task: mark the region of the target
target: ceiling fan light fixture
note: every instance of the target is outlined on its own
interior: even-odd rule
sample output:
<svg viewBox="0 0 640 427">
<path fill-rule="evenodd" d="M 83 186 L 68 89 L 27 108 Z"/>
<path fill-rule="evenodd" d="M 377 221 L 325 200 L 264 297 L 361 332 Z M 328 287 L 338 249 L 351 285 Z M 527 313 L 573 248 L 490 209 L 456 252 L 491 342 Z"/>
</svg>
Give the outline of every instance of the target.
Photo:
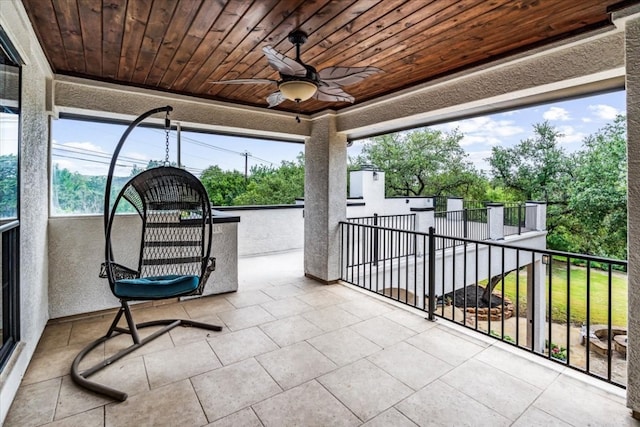
<svg viewBox="0 0 640 427">
<path fill-rule="evenodd" d="M 279 84 L 279 90 L 286 99 L 297 102 L 305 101 L 311 98 L 317 91 L 317 86 L 312 82 L 304 80 L 288 80 L 290 81 L 285 81 Z"/>
</svg>

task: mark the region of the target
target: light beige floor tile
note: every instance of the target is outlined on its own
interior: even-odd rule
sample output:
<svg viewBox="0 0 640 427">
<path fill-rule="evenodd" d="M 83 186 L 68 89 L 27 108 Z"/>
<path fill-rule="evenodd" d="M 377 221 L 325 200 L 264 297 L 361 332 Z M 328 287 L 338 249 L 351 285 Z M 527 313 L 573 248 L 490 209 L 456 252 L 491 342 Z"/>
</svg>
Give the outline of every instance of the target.
<svg viewBox="0 0 640 427">
<path fill-rule="evenodd" d="M 310 381 L 254 405 L 254 409 L 266 427 L 274 427 L 303 426 L 307 427 L 342 426 L 356 426 L 360 424 L 359 420 L 342 404 L 324 388 L 315 381 Z"/>
<path fill-rule="evenodd" d="M 274 341 L 280 346 L 283 347 L 317 336 L 323 333 L 322 329 L 300 316 L 294 316 L 265 324 L 261 326 L 261 329 Z"/>
<path fill-rule="evenodd" d="M 390 408 L 370 420 L 362 425 L 362 427 L 387 427 L 391 426 L 396 427 L 416 427 L 416 424 L 414 423 L 394 408 Z"/>
<path fill-rule="evenodd" d="M 175 303 L 148 307 L 139 309 L 133 308 L 132 311 L 132 316 L 136 324 L 155 320 L 174 319 L 188 319 L 189 317 L 183 305 Z"/>
<path fill-rule="evenodd" d="M 442 381 L 477 400 L 497 412 L 512 420 L 516 420 L 534 401 L 543 391 L 532 385 L 484 363 L 474 360 L 469 360 L 441 377 Z"/>
<path fill-rule="evenodd" d="M 415 332 L 410 329 L 400 325 L 392 320 L 379 316 L 380 317 L 375 317 L 352 326 L 350 328 L 371 341 L 384 348 L 388 347 L 406 339 L 416 334 Z"/>
<path fill-rule="evenodd" d="M 534 407 L 531 407 L 521 415 L 516 422 L 512 424 L 512 427 L 570 427 L 571 425 L 545 412 Z"/>
<path fill-rule="evenodd" d="M 278 318 L 284 318 L 300 314 L 314 309 L 313 307 L 305 303 L 298 298 L 292 297 L 264 303 L 260 305 L 271 314 Z"/>
<path fill-rule="evenodd" d="M 149 382 L 151 388 L 156 388 L 179 380 L 186 379 L 199 374 L 218 368 L 222 365 L 209 345 L 205 340 L 196 342 L 154 353 L 143 356 Z"/>
<path fill-rule="evenodd" d="M 72 325 L 69 338 L 69 345 L 87 344 L 106 335 L 112 322 L 113 318 L 97 318 L 99 319 L 81 320 L 72 322 Z"/>
<path fill-rule="evenodd" d="M 306 277 L 299 277 L 294 280 L 291 283 L 306 292 L 313 292 L 321 290 L 329 290 L 333 285 L 328 285 Z"/>
<path fill-rule="evenodd" d="M 436 322 L 432 322 L 427 319 L 427 312 L 420 315 L 414 313 L 403 309 L 398 309 L 384 314 L 385 317 L 414 331 L 420 333 L 435 327 L 439 324 Z"/>
<path fill-rule="evenodd" d="M 275 300 L 294 297 L 305 293 L 305 291 L 299 287 L 298 287 L 293 284 L 284 284 L 277 286 L 266 287 L 261 291 Z"/>
<path fill-rule="evenodd" d="M 139 357 L 151 353 L 168 349 L 174 347 L 174 344 L 169 333 L 165 333 L 132 352 L 122 358 L 127 359 Z M 114 355 L 119 351 L 132 345 L 133 341 L 130 335 L 125 334 L 114 337 L 105 342 L 105 354 L 107 358 Z M 139 333 L 142 339 L 161 328 L 158 327 L 149 327 L 145 328 L 139 329 Z"/>
<path fill-rule="evenodd" d="M 399 411 L 420 426 L 438 426 L 447 427 L 451 426 L 462 427 L 492 427 L 509 426 L 512 421 L 441 381 L 437 380 L 427 386 L 395 406 Z"/>
<path fill-rule="evenodd" d="M 83 413 L 89 410 L 100 407 L 112 401 L 112 399 L 106 397 L 79 387 L 72 381 L 70 376 L 66 376 L 62 378 L 62 382 L 56 408 L 55 420 L 60 420 L 78 414 Z M 143 380 L 146 382 L 146 378 Z"/>
<path fill-rule="evenodd" d="M 130 397 L 126 402 L 108 404 L 105 409 L 105 427 L 154 426 L 179 426 L 184 427 L 205 425 L 207 420 L 189 380 L 183 380 L 147 392 Z"/>
<path fill-rule="evenodd" d="M 254 412 L 251 408 L 246 408 L 207 425 L 207 427 L 262 427 L 263 425 L 258 418 Z"/>
<path fill-rule="evenodd" d="M 407 339 L 407 343 L 411 344 L 420 349 L 453 365 L 459 365 L 483 350 L 483 347 L 438 328 L 431 329 Z"/>
<path fill-rule="evenodd" d="M 222 326 L 222 331 L 215 331 L 198 327 L 180 326 L 173 329 L 169 332 L 169 334 L 175 346 L 183 345 L 191 342 L 202 341 L 225 334 L 231 331 L 225 326 L 221 319 L 214 314 L 207 317 L 196 319 L 200 322 L 207 323 L 213 325 Z"/>
<path fill-rule="evenodd" d="M 195 320 L 206 319 L 219 312 L 233 310 L 235 307 L 226 299 L 224 295 L 216 295 L 214 296 L 207 296 L 188 300 L 181 303 L 189 317 L 190 318 Z"/>
<path fill-rule="evenodd" d="M 320 328 L 324 331 L 330 331 L 351 325 L 360 322 L 361 319 L 335 306 L 330 306 L 328 307 L 319 309 L 302 314 L 302 316 Z"/>
<path fill-rule="evenodd" d="M 374 317 L 386 314 L 396 309 L 390 305 L 365 296 L 363 298 L 353 300 L 340 304 L 339 307 L 364 320 Z"/>
<path fill-rule="evenodd" d="M 271 377 L 258 363 L 255 359 L 248 359 L 192 378 L 191 380 L 209 421 L 214 421 L 276 394 L 282 390 Z"/>
<path fill-rule="evenodd" d="M 55 348 L 44 352 L 35 353 L 23 378 L 22 385 L 30 384 L 62 376 L 69 374 L 73 360 L 85 345 L 79 344 L 66 347 Z M 104 360 L 104 346 L 101 345 L 86 355 L 80 367 L 87 367 Z"/>
<path fill-rule="evenodd" d="M 258 361 L 277 382 L 285 390 L 296 386 L 335 369 L 336 365 L 321 353 L 305 342 L 302 342 L 256 357 Z"/>
<path fill-rule="evenodd" d="M 53 379 L 33 384 L 20 386 L 15 397 L 5 421 L 5 427 L 22 427 L 37 426 L 49 422 L 53 420 L 59 392 L 61 385 L 61 378 L 55 378 Z"/>
<path fill-rule="evenodd" d="M 64 322 L 66 323 L 51 324 L 47 325 L 39 341 L 36 352 L 41 352 L 50 350 L 56 348 L 64 347 L 68 345 L 72 326 L 72 322 Z"/>
<path fill-rule="evenodd" d="M 342 297 L 326 290 L 323 289 L 315 292 L 308 292 L 303 294 L 296 297 L 300 299 L 304 302 L 316 308 L 334 305 L 342 303 L 346 300 Z"/>
<path fill-rule="evenodd" d="M 497 339 L 482 332 L 477 332 L 453 322 L 440 320 L 439 324 L 435 329 L 441 330 L 470 342 L 484 348 L 489 348 L 487 347 L 500 343 Z"/>
<path fill-rule="evenodd" d="M 560 372 L 521 357 L 515 351 L 509 351 L 498 348 L 492 345 L 476 355 L 473 359 L 483 362 L 531 384 L 541 389 L 545 388 L 557 378 Z"/>
<path fill-rule="evenodd" d="M 410 345 L 404 342 L 401 342 L 395 345 L 368 357 L 369 360 L 393 376 L 414 389 L 418 390 L 441 376 L 452 369 L 453 366 Z"/>
<path fill-rule="evenodd" d="M 324 386 L 363 421 L 371 419 L 411 394 L 414 391 L 367 360 L 360 360 L 323 376 L 317 379 Z"/>
<path fill-rule="evenodd" d="M 104 426 L 104 407 L 101 406 L 97 408 L 66 418 L 45 425 L 48 427 L 100 427 Z"/>
<path fill-rule="evenodd" d="M 278 349 L 278 345 L 273 342 L 262 330 L 257 327 L 252 327 L 246 329 L 211 338 L 209 343 L 222 363 L 228 365 L 265 353 Z"/>
<path fill-rule="evenodd" d="M 346 328 L 330 332 L 308 340 L 308 342 L 339 366 L 347 364 L 367 356 L 380 350 L 380 347 L 350 329 Z"/>
<path fill-rule="evenodd" d="M 274 300 L 260 290 L 255 289 L 255 290 L 240 291 L 231 294 L 225 295 L 225 298 L 235 307 L 239 309 L 242 308 L 260 304 Z"/>
<path fill-rule="evenodd" d="M 340 284 L 335 284 L 326 286 L 326 290 L 340 296 L 346 300 L 352 300 L 359 299 L 363 298 L 363 294 L 360 292 L 351 289 L 347 287 Z"/>
<path fill-rule="evenodd" d="M 235 310 L 218 313 L 218 315 L 224 322 L 230 330 L 234 331 L 258 325 L 275 320 L 277 319 L 259 305 L 255 305 Z"/>
<path fill-rule="evenodd" d="M 573 379 L 561 376 L 545 390 L 539 398 L 534 402 L 533 406 L 570 424 L 580 426 L 586 425 L 603 426 L 639 426 L 640 422 L 630 417 L 630 410 L 623 405 L 602 397 L 600 390 L 595 390 L 590 386 Z"/>
</svg>

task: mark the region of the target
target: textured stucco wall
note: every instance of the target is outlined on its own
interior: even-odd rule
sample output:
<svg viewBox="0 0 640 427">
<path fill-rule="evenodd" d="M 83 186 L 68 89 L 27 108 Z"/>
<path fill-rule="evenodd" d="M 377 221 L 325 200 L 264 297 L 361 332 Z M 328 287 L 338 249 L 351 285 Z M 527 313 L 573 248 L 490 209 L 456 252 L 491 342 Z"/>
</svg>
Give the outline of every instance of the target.
<svg viewBox="0 0 640 427">
<path fill-rule="evenodd" d="M 20 283 L 20 311 L 21 333 L 19 349 L 13 355 L 9 365 L 0 377 L 0 425 L 5 417 L 18 386 L 40 337 L 48 318 L 47 271 L 47 254 L 48 176 L 47 170 L 48 158 L 48 117 L 45 111 L 46 79 L 52 77 L 44 56 L 35 38 L 21 3 L 0 1 L 0 25 L 6 32 L 25 63 L 22 69 L 21 117 L 20 180 L 20 234 L 21 238 L 20 253 L 21 260 Z"/>
<path fill-rule="evenodd" d="M 339 221 L 346 219 L 346 158 L 347 141 L 345 136 L 336 132 L 336 117 L 331 113 L 316 119 L 312 127 L 312 134 L 305 146 L 305 193 L 304 268 L 305 274 L 327 282 L 338 280 L 340 276 L 340 258 Z"/>
<path fill-rule="evenodd" d="M 242 219 L 238 225 L 238 256 L 246 256 L 292 250 L 298 250 L 303 248 L 304 240 L 304 209 L 297 207 L 270 209 L 268 208 L 251 210 L 243 209 L 234 210 L 225 207 L 223 211 L 226 215 L 238 216 Z"/>
<path fill-rule="evenodd" d="M 112 116 L 121 117 L 129 119 L 153 108 L 170 105 L 174 108 L 170 119 L 181 122 L 184 127 L 191 125 L 203 129 L 249 135 L 256 134 L 269 137 L 290 139 L 300 141 L 310 133 L 310 121 L 302 115 L 300 124 L 294 119 L 295 115 L 271 110 L 237 106 L 222 105 L 216 102 L 161 92 L 102 83 L 80 79 L 58 76 L 55 85 L 55 103 L 59 110 L 73 113 L 90 114 L 102 117 L 107 113 Z"/>
<path fill-rule="evenodd" d="M 628 364 L 628 387 L 627 391 L 628 399 L 627 405 L 640 416 L 640 265 L 640 209 L 640 17 L 626 22 L 627 114 L 628 164 L 628 245 L 628 329 L 629 343 L 627 356 Z"/>
<path fill-rule="evenodd" d="M 51 318 L 56 318 L 106 309 L 119 306 L 118 300 L 111 294 L 107 280 L 98 278 L 99 266 L 104 260 L 103 216 L 80 216 L 78 217 L 53 217 L 49 221 L 49 309 Z M 228 292 L 237 289 L 237 223 L 214 224 L 212 254 L 216 259 L 216 269 L 210 277 L 205 288 L 205 294 Z M 124 264 L 135 268 L 139 244 L 140 222 L 137 215 L 119 215 L 114 223 L 114 230 L 112 240 L 114 247 L 114 256 Z"/>
</svg>

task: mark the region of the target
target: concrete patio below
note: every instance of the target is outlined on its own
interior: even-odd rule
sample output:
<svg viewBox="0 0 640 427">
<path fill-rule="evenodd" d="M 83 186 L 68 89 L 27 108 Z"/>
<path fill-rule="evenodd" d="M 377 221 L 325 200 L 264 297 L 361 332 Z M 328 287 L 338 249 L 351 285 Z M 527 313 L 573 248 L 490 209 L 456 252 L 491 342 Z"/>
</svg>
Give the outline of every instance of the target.
<svg viewBox="0 0 640 427">
<path fill-rule="evenodd" d="M 346 285 L 321 285 L 302 276 L 302 252 L 289 252 L 265 256 L 240 258 L 239 292 L 135 309 L 134 316 L 138 322 L 160 318 L 190 318 L 223 325 L 221 333 L 178 327 L 96 375 L 96 380 L 129 392 L 129 399 L 121 404 L 76 387 L 68 376 L 72 360 L 82 347 L 108 330 L 111 315 L 51 321 L 44 333 L 6 420 L 6 426 L 128 426 L 132 425 L 203 426 L 323 426 L 346 425 L 389 426 L 436 425 L 476 426 L 585 425 L 611 426 L 640 425 L 625 406 L 624 391 L 442 320 L 430 323 L 423 315 Z M 123 335 L 104 344 L 86 358 L 91 363 L 130 343 Z"/>
</svg>

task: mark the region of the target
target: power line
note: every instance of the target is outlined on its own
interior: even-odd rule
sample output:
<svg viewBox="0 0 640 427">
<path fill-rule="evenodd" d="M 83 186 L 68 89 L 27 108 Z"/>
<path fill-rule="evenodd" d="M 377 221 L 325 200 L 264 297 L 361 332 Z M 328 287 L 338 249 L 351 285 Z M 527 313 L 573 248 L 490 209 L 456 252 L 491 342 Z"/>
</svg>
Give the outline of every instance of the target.
<svg viewBox="0 0 640 427">
<path fill-rule="evenodd" d="M 182 135 L 181 137 L 183 141 L 184 140 L 193 144 L 214 150 L 231 153 L 233 154 L 237 154 L 244 157 L 246 152 L 241 152 L 218 146 L 198 140 L 194 138 Z M 276 165 L 276 163 L 249 154 L 249 158 L 250 157 L 261 162 L 266 163 L 273 165 Z M 154 129 L 155 132 L 164 132 L 159 130 Z"/>
</svg>

